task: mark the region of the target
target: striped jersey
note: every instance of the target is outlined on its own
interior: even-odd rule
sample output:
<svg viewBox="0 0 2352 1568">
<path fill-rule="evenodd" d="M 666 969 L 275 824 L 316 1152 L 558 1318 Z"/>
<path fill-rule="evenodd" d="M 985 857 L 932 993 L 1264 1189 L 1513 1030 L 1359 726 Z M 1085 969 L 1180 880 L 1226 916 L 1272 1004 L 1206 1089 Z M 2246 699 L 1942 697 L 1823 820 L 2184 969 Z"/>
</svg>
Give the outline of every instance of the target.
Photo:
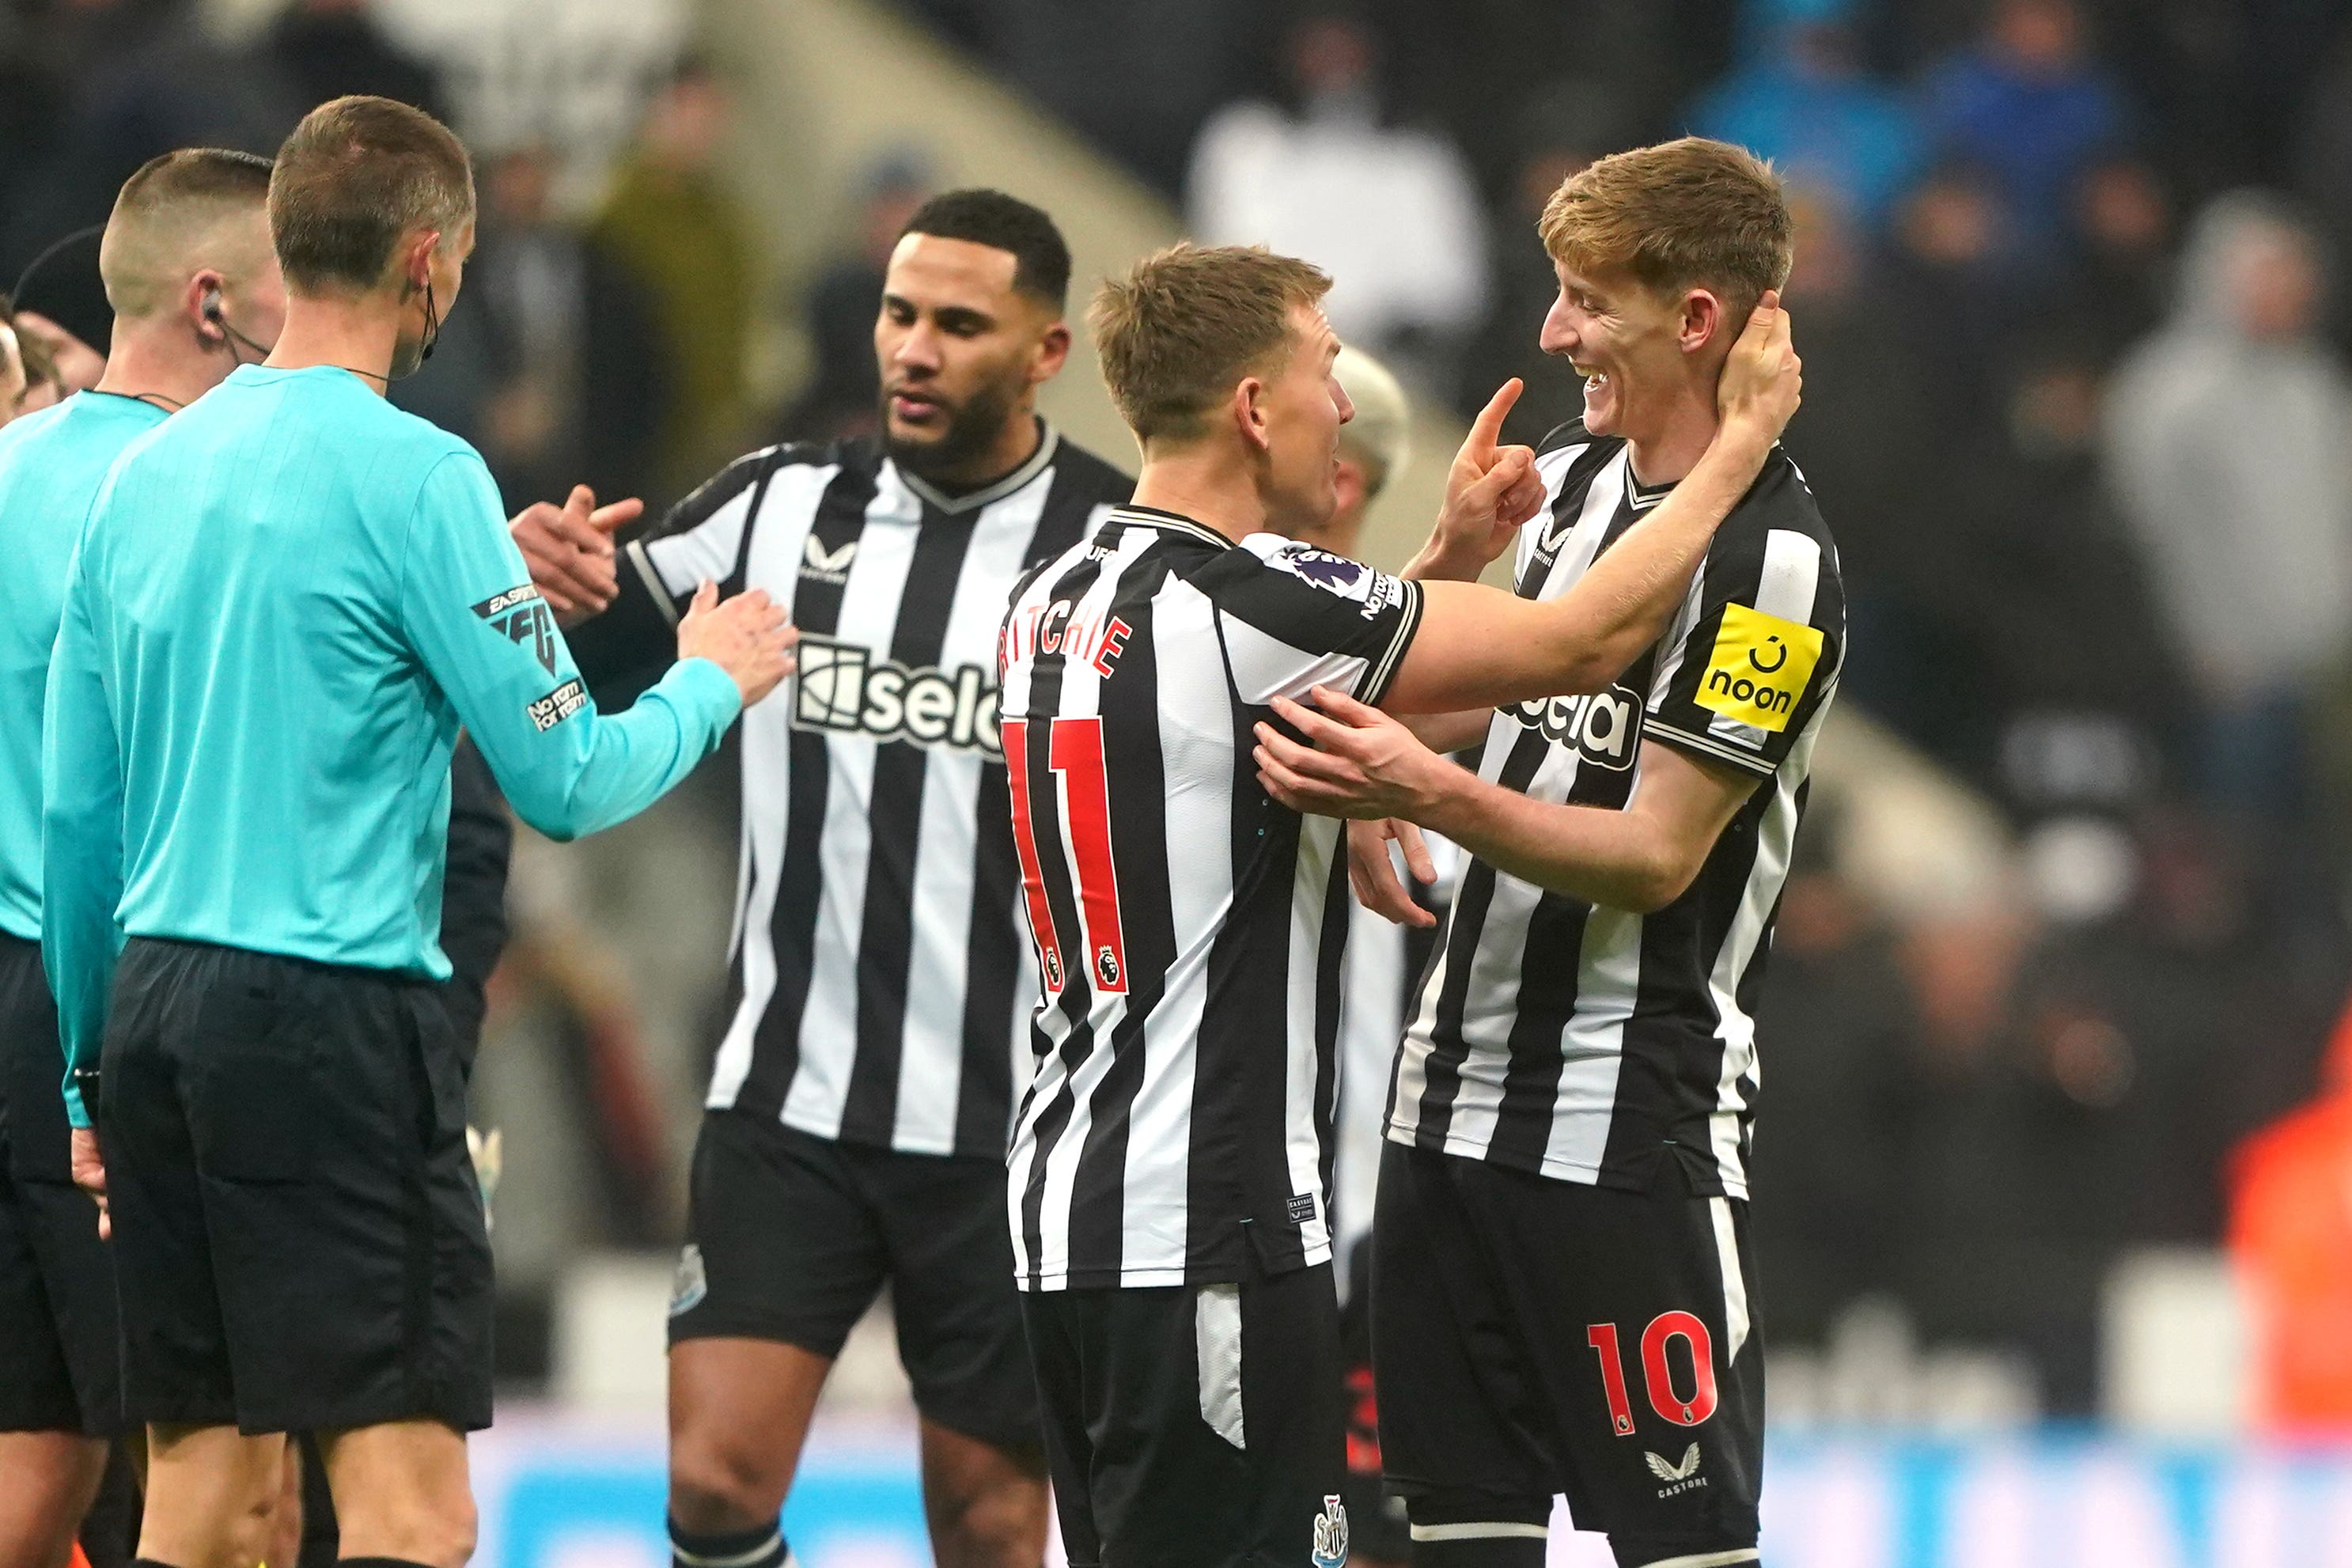
<svg viewBox="0 0 2352 1568">
<path fill-rule="evenodd" d="M 1756 481 L 1719 530 L 1667 632 L 1604 692 L 1498 709 L 1490 724 L 1481 776 L 1544 802 L 1622 810 L 1640 785 L 1645 739 L 1759 780 L 1680 899 L 1651 915 L 1604 909 L 1469 861 L 1406 1028 L 1390 1091 L 1389 1139 L 1574 1182 L 1645 1190 L 1670 1159 L 1680 1163 L 1696 1194 L 1745 1197 L 1752 1114 L 1759 1078 L 1753 1018 L 1774 918 L 1805 799 L 1811 755 L 1843 658 L 1844 609 L 1835 547 L 1796 466 L 1776 447 Z M 1639 486 L 1622 439 L 1591 437 L 1578 423 L 1553 433 L 1538 453 L 1549 504 L 1521 531 L 1515 583 L 1522 597 L 1557 598 L 1671 489 Z"/>
<path fill-rule="evenodd" d="M 1132 485 L 1125 476 L 1042 425 L 1039 448 L 1019 469 L 981 490 L 950 497 L 891 461 L 872 439 L 765 448 L 725 468 L 625 552 L 623 575 L 673 617 L 702 580 L 769 592 L 801 628 L 798 675 L 745 717 L 738 895 L 730 971 L 731 1017 L 715 1062 L 706 1104 L 770 1116 L 814 1135 L 913 1153 L 1003 1157 L 1017 1074 L 1026 1078 L 1028 1011 L 1036 985 L 1016 913 L 1018 891 L 998 723 L 997 632 L 1012 591 L 1025 572 L 1072 546 Z"/>
<path fill-rule="evenodd" d="M 1379 701 L 1419 626 L 1421 590 L 1351 561 L 1266 533 L 1236 543 L 1174 513 L 1127 507 L 1023 586 L 1003 626 L 1004 742 L 1010 770 L 1015 843 L 1041 984 L 1034 1024 L 1034 1074 L 1015 1117 L 1007 1200 L 1020 1283 L 1029 1289 L 1223 1282 L 1328 1261 L 1331 1134 L 1349 891 L 1339 823 L 1300 816 L 1268 798 L 1255 777 L 1253 729 L 1276 695 L 1303 696 L 1317 683 Z"/>
</svg>

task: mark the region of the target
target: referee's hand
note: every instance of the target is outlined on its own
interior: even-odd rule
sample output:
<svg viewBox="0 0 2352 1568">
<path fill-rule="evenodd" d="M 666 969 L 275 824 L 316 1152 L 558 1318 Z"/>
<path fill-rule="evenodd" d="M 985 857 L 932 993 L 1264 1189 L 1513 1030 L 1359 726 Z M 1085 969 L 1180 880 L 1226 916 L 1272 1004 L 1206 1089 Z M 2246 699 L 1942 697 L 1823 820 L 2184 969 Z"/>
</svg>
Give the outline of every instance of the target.
<svg viewBox="0 0 2352 1568">
<path fill-rule="evenodd" d="M 753 589 L 719 602 L 716 584 L 706 579 L 700 585 L 678 627 L 678 656 L 681 660 L 699 657 L 719 664 L 738 684 L 745 709 L 756 704 L 797 667 L 792 650 L 800 637 L 783 608 L 773 604 L 764 590 Z"/>
<path fill-rule="evenodd" d="M 77 1127 L 70 1131 L 70 1173 L 74 1183 L 91 1196 L 97 1205 L 99 1234 L 101 1239 L 110 1239 L 110 1217 L 108 1206 L 106 1175 L 96 1134 L 93 1129 Z"/>
</svg>

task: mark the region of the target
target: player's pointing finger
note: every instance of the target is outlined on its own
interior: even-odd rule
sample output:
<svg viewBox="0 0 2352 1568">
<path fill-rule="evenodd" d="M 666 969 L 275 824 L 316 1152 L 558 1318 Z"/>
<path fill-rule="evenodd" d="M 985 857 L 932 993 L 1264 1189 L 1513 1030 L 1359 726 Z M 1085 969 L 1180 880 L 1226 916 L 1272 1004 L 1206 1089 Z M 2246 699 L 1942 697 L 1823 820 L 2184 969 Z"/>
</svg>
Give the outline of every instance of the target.
<svg viewBox="0 0 2352 1568">
<path fill-rule="evenodd" d="M 1503 384 L 1475 420 L 1465 447 L 1476 456 L 1485 457 L 1492 454 L 1505 421 L 1524 390 L 1524 381 L 1514 376 Z"/>
</svg>

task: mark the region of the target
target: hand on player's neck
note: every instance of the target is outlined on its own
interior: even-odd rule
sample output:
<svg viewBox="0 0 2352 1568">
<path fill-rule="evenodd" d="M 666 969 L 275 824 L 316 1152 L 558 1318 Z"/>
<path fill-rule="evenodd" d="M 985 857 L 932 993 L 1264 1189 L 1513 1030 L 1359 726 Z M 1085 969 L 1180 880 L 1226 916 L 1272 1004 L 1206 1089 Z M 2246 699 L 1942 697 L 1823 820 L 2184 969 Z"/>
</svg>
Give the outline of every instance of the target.
<svg viewBox="0 0 2352 1568">
<path fill-rule="evenodd" d="M 227 350 L 205 347 L 179 316 L 160 315 L 136 321 L 117 318 L 105 370 L 93 390 L 134 398 L 159 397 L 181 405 L 193 402 L 219 383 L 236 365 Z"/>
<path fill-rule="evenodd" d="M 402 330 L 404 303 L 391 292 L 380 290 L 356 296 L 292 296 L 289 300 L 284 330 L 265 363 L 283 370 L 331 365 L 355 373 L 362 384 L 380 394 L 383 393 Z"/>
</svg>

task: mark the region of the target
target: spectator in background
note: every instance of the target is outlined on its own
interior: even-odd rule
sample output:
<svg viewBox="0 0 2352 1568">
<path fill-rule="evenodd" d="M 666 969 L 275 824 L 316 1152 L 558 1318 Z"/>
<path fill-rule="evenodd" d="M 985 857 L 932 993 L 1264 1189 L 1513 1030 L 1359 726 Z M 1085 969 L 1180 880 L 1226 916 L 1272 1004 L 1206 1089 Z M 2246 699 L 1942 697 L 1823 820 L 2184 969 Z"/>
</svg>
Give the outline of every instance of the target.
<svg viewBox="0 0 2352 1568">
<path fill-rule="evenodd" d="M 1925 86 L 1927 127 L 1939 155 L 1964 159 L 1985 170 L 2006 208 L 2026 259 L 2044 266 L 2057 259 L 2076 182 L 2094 158 L 2116 147 L 2127 132 L 2125 95 L 2116 79 L 2091 52 L 2086 23 L 2075 0 L 1996 0 L 1979 43 L 1933 68 Z"/>
<path fill-rule="evenodd" d="M 2110 155 L 2090 163 L 2077 181 L 2072 197 L 2069 266 L 2055 293 L 2054 321 L 2093 348 L 2101 370 L 2158 323 L 2169 280 L 2173 224 L 2169 199 L 2159 176 L 2147 162 L 2132 156 Z"/>
<path fill-rule="evenodd" d="M 2294 155 L 2299 189 L 2329 240 L 2331 253 L 2338 258 L 2352 258 L 2352 23 L 2347 23 L 2336 47 L 2329 52 L 2325 68 L 2315 75 Z M 2352 330 L 2352 268 L 2339 268 L 2335 280 L 2333 322 L 2340 338 Z"/>
<path fill-rule="evenodd" d="M 1802 183 L 1829 192 L 1868 229 L 1879 228 L 1926 159 L 1917 119 L 1904 96 L 1865 73 L 1853 26 L 1854 0 L 1750 0 L 1748 30 L 1756 37 L 1748 60 L 1694 103 L 1687 117 L 1692 132 L 1744 145 Z"/>
<path fill-rule="evenodd" d="M 2314 1098 L 2246 1140 L 2230 1157 L 2229 1248 L 2248 1289 L 2257 1349 L 2257 1407 L 2263 1429 L 2274 1436 L 2310 1437 L 2352 1429 L 2352 1342 L 2343 1328 L 2352 1318 L 2352 1202 L 2347 1202 L 2347 1173 L 2352 1173 L 2352 1012 L 2338 1023 L 2327 1052 L 2323 1086 Z"/>
<path fill-rule="evenodd" d="M 2315 682 L 2340 657 L 2352 615 L 2352 379 L 2317 329 L 2324 279 L 2313 236 L 2273 197 L 2243 191 L 2217 199 L 2200 217 L 2189 242 L 2169 320 L 2126 357 L 2115 376 L 2105 430 L 2106 474 L 2189 658 L 2191 686 L 2203 709 L 2195 759 L 2207 798 L 2256 831 L 2288 827 L 2302 805 L 2307 753 L 2306 715 Z"/>
<path fill-rule="evenodd" d="M 295 90 L 304 109 L 348 94 L 381 96 L 417 107 L 443 121 L 448 119 L 442 86 L 431 68 L 395 46 L 374 19 L 373 0 L 293 0 L 270 26 L 261 50 Z"/>
<path fill-rule="evenodd" d="M 820 273 L 808 293 L 803 313 L 814 366 L 808 385 L 785 422 L 787 437 L 824 440 L 866 434 L 875 427 L 880 386 L 875 346 L 876 321 L 888 259 L 906 226 L 930 191 L 930 175 L 917 153 L 900 150 L 877 160 L 864 174 L 855 250 L 835 259 Z"/>
<path fill-rule="evenodd" d="M 1819 1343 L 1842 1311 L 1856 1299 L 1897 1286 L 1901 1245 L 1909 1219 L 1908 1146 L 1918 1098 L 1918 1017 L 1890 931 L 1832 863 L 1836 824 L 1815 821 L 1797 839 L 1791 876 L 1784 892 L 1759 1017 L 1760 1049 L 1773 1055 L 1771 1094 L 1777 1129 L 1753 1150 L 1752 1179 L 1775 1197 L 1752 1211 L 1759 1273 L 1771 1283 L 1774 1340 L 1781 1343 Z"/>
<path fill-rule="evenodd" d="M 654 468 L 646 482 L 654 499 L 675 498 L 740 449 L 750 417 L 746 347 L 753 322 L 754 252 L 751 220 L 723 187 L 713 167 L 729 122 L 726 88 L 708 63 L 690 58 L 681 62 L 646 110 L 636 145 L 617 171 L 613 188 L 589 231 L 592 242 L 645 291 L 656 326 L 667 405 L 656 429 Z"/>
<path fill-rule="evenodd" d="M 1283 52 L 1291 104 L 1246 101 L 1223 109 L 1203 128 L 1194 152 L 1188 190 L 1188 216 L 1193 235 L 1204 244 L 1256 244 L 1314 262 L 1335 279 L 1324 307 L 1337 332 L 1376 352 L 1409 380 L 1435 390 L 1452 386 L 1452 345 L 1480 319 L 1486 301 L 1485 212 L 1468 166 L 1454 144 L 1439 133 L 1385 123 L 1370 32 L 1349 16 L 1311 14 L 1291 29 Z"/>
<path fill-rule="evenodd" d="M 530 144 L 489 160 L 482 179 L 481 239 L 467 278 L 495 335 L 499 374 L 483 416 L 481 446 L 511 510 L 564 494 L 576 479 L 609 500 L 635 493 L 646 486 L 656 461 L 653 437 L 665 408 L 665 371 L 656 328 L 645 293 L 622 268 L 553 212 L 550 197 L 557 162 L 548 147 Z"/>
<path fill-rule="evenodd" d="M 309 105 L 269 60 L 216 38 L 206 29 L 192 0 L 75 0 L 43 19 L 44 45 L 63 61 L 70 95 L 69 116 L 45 171 L 16 208 L 0 214 L 9 234 L 0 248 L 21 264 L 58 235 L 105 222 L 121 184 L 150 158 L 181 147 L 211 146 L 270 155 Z"/>
</svg>

